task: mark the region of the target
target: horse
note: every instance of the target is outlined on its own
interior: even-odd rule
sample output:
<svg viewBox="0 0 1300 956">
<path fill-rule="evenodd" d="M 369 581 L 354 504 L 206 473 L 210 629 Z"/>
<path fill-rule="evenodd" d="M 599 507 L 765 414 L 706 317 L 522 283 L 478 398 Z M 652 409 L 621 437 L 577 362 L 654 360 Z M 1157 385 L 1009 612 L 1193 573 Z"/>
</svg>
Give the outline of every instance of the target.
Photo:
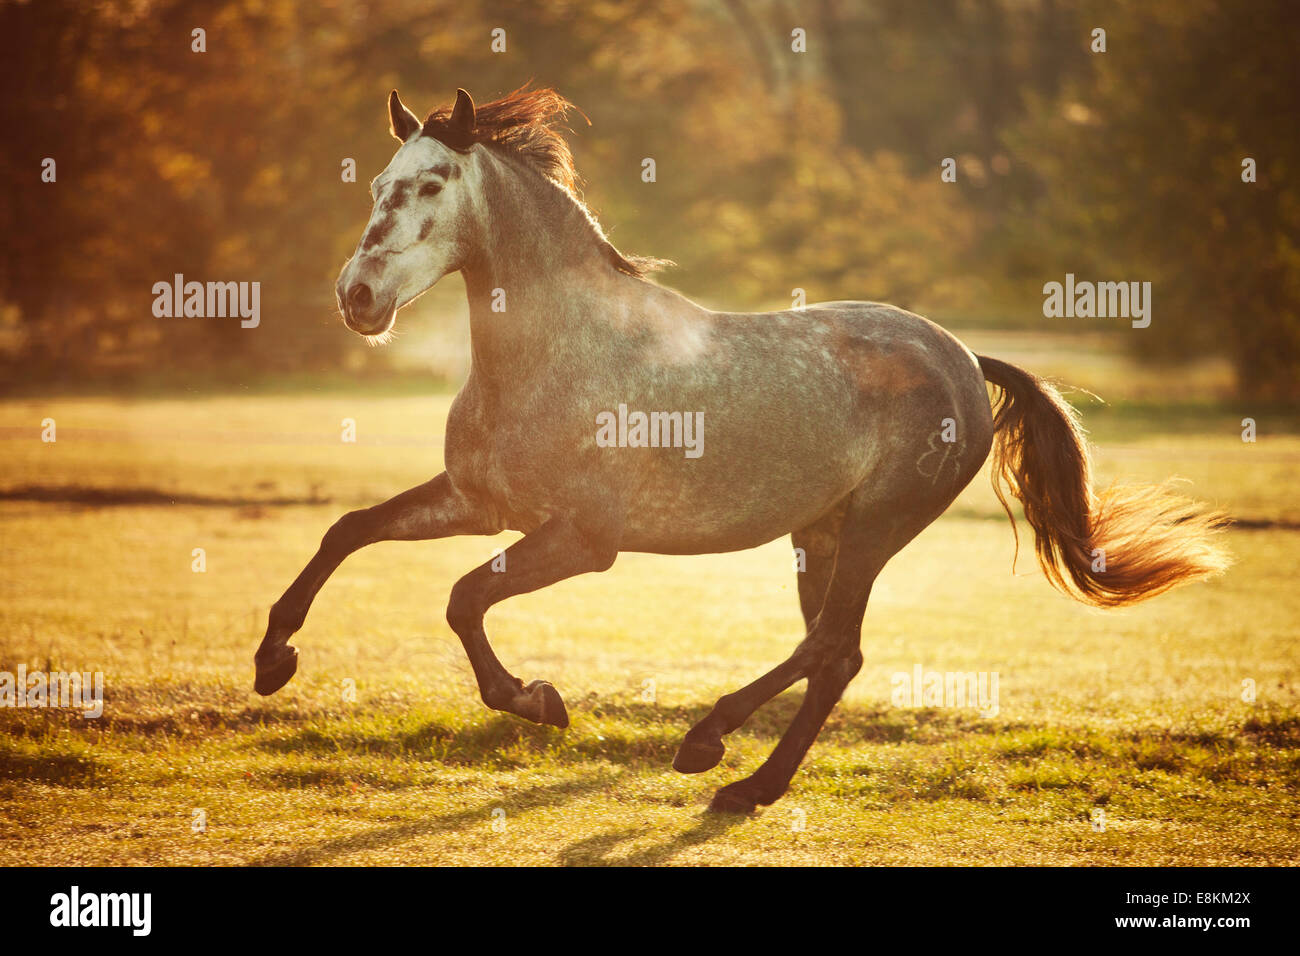
<svg viewBox="0 0 1300 956">
<path fill-rule="evenodd" d="M 397 312 L 452 271 L 463 274 L 469 305 L 472 363 L 446 420 L 445 472 L 376 506 L 347 513 L 327 530 L 315 555 L 273 607 L 256 657 L 255 691 L 269 696 L 297 672 L 297 650 L 287 642 L 302 627 L 313 598 L 347 555 L 375 542 L 523 532 L 503 555 L 472 570 L 452 586 L 445 617 L 462 643 L 486 707 L 560 729 L 570 722 L 563 698 L 545 679 L 524 683 L 499 662 L 484 631 L 484 614 L 497 603 L 580 574 L 608 570 L 622 551 L 681 555 L 743 551 L 789 534 L 802 562 L 797 593 L 806 629 L 789 658 L 717 703 L 685 734 L 672 764 L 681 773 L 704 773 L 722 760 L 725 737 L 770 699 L 806 679 L 803 702 L 772 753 L 752 774 L 715 791 L 710 810 L 747 814 L 780 798 L 849 682 L 862 667 L 861 628 L 873 582 L 888 560 L 943 513 L 989 458 L 995 493 L 1016 528 L 1007 493 L 1020 500 L 1045 577 L 1064 593 L 1101 608 L 1126 605 L 1225 569 L 1229 559 L 1214 539 L 1227 519 L 1161 485 L 1095 488 L 1080 419 L 1053 384 L 1006 362 L 975 354 L 935 322 L 875 301 L 835 301 L 770 313 L 713 312 L 650 279 L 660 262 L 619 253 L 577 194 L 573 158 L 557 124 L 573 106 L 554 90 L 524 87 L 478 108 L 465 90 L 420 121 L 393 89 L 388 101 L 389 130 L 401 146 L 371 186 L 373 212 L 335 287 L 345 326 L 374 342 L 389 339 Z"/>
</svg>

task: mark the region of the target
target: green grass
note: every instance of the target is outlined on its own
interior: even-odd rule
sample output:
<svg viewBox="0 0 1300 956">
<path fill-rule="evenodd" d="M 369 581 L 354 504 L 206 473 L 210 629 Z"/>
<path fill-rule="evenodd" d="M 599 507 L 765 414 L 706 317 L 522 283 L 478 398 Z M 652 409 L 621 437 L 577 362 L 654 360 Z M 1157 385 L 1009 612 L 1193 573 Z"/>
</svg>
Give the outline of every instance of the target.
<svg viewBox="0 0 1300 956">
<path fill-rule="evenodd" d="M 573 725 L 563 733 L 486 711 L 443 612 L 450 584 L 513 537 L 379 544 L 350 558 L 320 595 L 300 636 L 301 670 L 286 689 L 268 700 L 252 694 L 252 659 L 268 610 L 341 511 L 384 498 L 437 472 L 447 398 L 355 394 L 118 401 L 90 397 L 0 402 L 1 489 L 57 489 L 64 501 L 0 500 L 0 669 L 103 670 L 107 702 L 98 721 L 62 710 L 0 710 L 0 864 L 304 863 L 309 864 L 1290 864 L 1300 857 L 1300 592 L 1294 586 L 1300 535 L 1284 528 L 1229 532 L 1237 563 L 1227 575 L 1119 613 L 1092 611 L 1051 592 L 1022 550 L 1019 576 L 1011 575 L 1012 536 L 983 477 L 883 572 L 863 628 L 865 663 L 783 800 L 750 819 L 704 814 L 713 790 L 748 773 L 770 752 L 799 704 L 799 686 L 771 702 L 732 737 L 722 765 L 700 777 L 676 775 L 669 766 L 680 738 L 714 701 L 786 657 L 802 633 L 787 541 L 742 554 L 689 557 L 623 555 L 612 569 L 506 602 L 488 614 L 488 631 L 501 658 L 518 677 L 551 679 L 567 700 Z M 1192 492 L 1252 521 L 1296 521 L 1300 439 L 1288 425 L 1243 445 L 1231 408 L 1119 406 L 1086 412 L 1103 478 L 1189 476 Z M 891 676 L 919 664 L 928 670 L 999 672 L 999 712 L 892 706 Z M 84 489 L 155 489 L 221 499 L 228 504 L 85 504 Z M 357 419 L 359 443 L 339 442 L 341 418 Z M 57 419 L 59 442 L 38 441 L 43 417 Z M 190 571 L 194 547 L 206 549 L 207 573 Z M 192 831 L 195 809 L 206 812 L 206 832 Z M 1243 680 L 1254 681 L 1256 701 L 1242 701 Z"/>
</svg>

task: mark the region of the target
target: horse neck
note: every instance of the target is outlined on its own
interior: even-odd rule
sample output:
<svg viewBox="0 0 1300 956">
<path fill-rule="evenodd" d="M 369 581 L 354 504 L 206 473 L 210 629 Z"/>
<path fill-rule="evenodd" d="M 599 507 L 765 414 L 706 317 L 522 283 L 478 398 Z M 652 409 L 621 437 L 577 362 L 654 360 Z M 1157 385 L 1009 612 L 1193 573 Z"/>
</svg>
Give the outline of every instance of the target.
<svg viewBox="0 0 1300 956">
<path fill-rule="evenodd" d="M 599 239 L 581 207 L 566 193 L 541 176 L 485 149 L 481 160 L 483 197 L 478 209 L 479 241 L 462 270 L 469 302 L 472 362 L 477 375 L 498 381 L 514 377 L 529 363 L 540 361 L 556 347 L 557 337 L 572 334 L 588 312 L 583 303 L 601 294 L 613 270 L 603 256 Z M 504 311 L 493 311 L 500 295 L 504 293 Z"/>
</svg>

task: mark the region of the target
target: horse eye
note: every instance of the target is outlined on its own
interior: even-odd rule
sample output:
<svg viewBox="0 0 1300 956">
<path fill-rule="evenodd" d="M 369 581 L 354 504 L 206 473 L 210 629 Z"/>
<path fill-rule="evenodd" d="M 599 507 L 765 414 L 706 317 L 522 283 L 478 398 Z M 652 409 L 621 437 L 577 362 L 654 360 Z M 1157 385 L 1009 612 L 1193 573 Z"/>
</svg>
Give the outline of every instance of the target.
<svg viewBox="0 0 1300 956">
<path fill-rule="evenodd" d="M 433 183 L 428 183 L 420 186 L 419 195 L 422 197 L 429 197 L 437 195 L 443 188 L 441 184 Z"/>
</svg>

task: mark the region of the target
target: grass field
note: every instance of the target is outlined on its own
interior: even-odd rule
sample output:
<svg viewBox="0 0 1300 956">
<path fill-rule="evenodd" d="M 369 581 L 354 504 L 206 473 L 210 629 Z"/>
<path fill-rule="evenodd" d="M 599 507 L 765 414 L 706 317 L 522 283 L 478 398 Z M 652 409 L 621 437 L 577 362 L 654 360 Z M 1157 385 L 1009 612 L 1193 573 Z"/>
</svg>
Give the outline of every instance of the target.
<svg viewBox="0 0 1300 956">
<path fill-rule="evenodd" d="M 749 819 L 704 814 L 713 790 L 750 772 L 773 746 L 799 703 L 801 685 L 771 703 L 732 736 L 721 767 L 696 777 L 669 768 L 679 739 L 715 700 L 785 658 L 802 633 L 788 540 L 742 554 L 679 558 L 623 554 L 612 569 L 506 602 L 488 615 L 488 631 L 503 662 L 522 679 L 547 678 L 565 695 L 573 725 L 561 733 L 485 710 L 443 610 L 451 583 L 513 537 L 379 544 L 352 557 L 322 592 L 295 643 L 303 653 L 297 678 L 269 700 L 252 694 L 252 657 L 270 607 L 341 512 L 375 502 L 437 473 L 447 396 L 352 394 L 190 398 L 18 400 L 0 402 L 0 669 L 104 671 L 104 716 L 53 709 L 0 709 L 0 864 L 1293 864 L 1300 856 L 1300 591 L 1293 583 L 1300 556 L 1300 439 L 1294 421 L 1261 414 L 1259 442 L 1240 441 L 1240 412 L 1215 405 L 1085 407 L 1103 477 L 1189 477 L 1192 491 L 1253 525 L 1227 534 L 1237 563 L 1227 575 L 1119 613 L 1089 610 L 1050 591 L 1026 553 L 1012 576 L 1012 535 L 984 478 L 977 479 L 950 511 L 890 564 L 875 587 L 864 630 L 865 663 L 784 799 Z M 972 708 L 894 706 L 892 676 L 915 668 L 999 674 L 999 713 L 985 718 Z M 340 441 L 342 419 L 356 419 L 357 443 Z M 42 419 L 56 420 L 57 442 L 40 442 Z M 205 549 L 206 572 L 192 572 L 193 548 Z"/>
</svg>

